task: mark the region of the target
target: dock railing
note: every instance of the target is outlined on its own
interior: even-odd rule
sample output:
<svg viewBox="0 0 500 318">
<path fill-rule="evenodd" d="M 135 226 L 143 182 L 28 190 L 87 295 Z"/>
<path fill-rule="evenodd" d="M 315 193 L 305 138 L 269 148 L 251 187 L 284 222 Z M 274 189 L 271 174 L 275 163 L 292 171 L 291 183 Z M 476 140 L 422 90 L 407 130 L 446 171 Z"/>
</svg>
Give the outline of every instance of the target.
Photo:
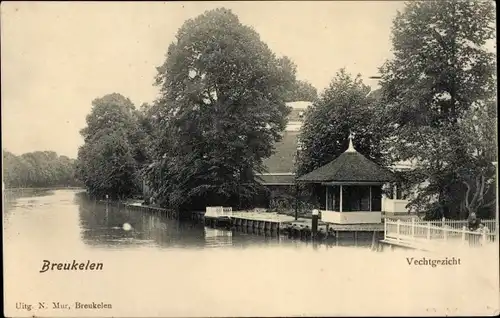
<svg viewBox="0 0 500 318">
<path fill-rule="evenodd" d="M 436 243 L 446 243 L 447 241 L 456 242 L 468 243 L 472 245 L 481 245 L 495 240 L 495 231 L 490 231 L 489 227 L 485 224 L 484 230 L 476 231 L 469 231 L 466 226 L 454 220 L 448 224 L 440 221 L 439 226 L 435 222 L 426 222 L 418 221 L 414 219 L 410 220 L 394 220 L 386 219 L 384 226 L 384 240 L 388 242 L 393 242 L 400 245 L 417 248 Z M 462 225 L 460 229 L 458 224 Z M 493 229 L 495 228 L 495 224 L 493 224 Z M 467 224 L 466 220 L 463 224 Z"/>
<path fill-rule="evenodd" d="M 432 226 L 445 227 L 453 229 L 461 230 L 464 226 L 467 227 L 468 225 L 468 221 L 466 220 L 459 220 L 445 219 L 443 218 L 442 220 L 424 221 L 420 220 L 415 222 L 419 223 L 417 224 L 422 224 L 427 225 L 428 222 Z M 494 233 L 496 228 L 496 222 L 497 221 L 489 219 L 491 220 L 481 220 L 481 223 L 492 233 Z"/>
<path fill-rule="evenodd" d="M 205 217 L 232 217 L 233 213 L 232 212 L 232 207 L 226 207 L 219 206 L 215 207 L 206 207 Z"/>
</svg>

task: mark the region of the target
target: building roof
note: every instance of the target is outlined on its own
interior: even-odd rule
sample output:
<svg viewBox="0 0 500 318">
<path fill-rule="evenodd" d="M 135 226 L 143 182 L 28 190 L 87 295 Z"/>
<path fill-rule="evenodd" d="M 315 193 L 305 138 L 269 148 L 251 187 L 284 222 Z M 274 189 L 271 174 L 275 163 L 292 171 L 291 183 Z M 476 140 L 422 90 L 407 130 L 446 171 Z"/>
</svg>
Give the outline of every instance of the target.
<svg viewBox="0 0 500 318">
<path fill-rule="evenodd" d="M 298 131 L 284 131 L 283 137 L 281 141 L 275 144 L 275 150 L 274 154 L 264 160 L 264 164 L 266 167 L 268 173 L 292 173 L 295 169 L 295 158 L 297 150 L 297 145 L 299 133 Z"/>
<path fill-rule="evenodd" d="M 291 114 L 288 117 L 288 123 L 281 141 L 275 144 L 274 154 L 264 160 L 264 164 L 266 168 L 267 172 L 263 174 L 257 175 L 260 182 L 267 185 L 276 185 L 295 184 L 295 159 L 297 151 L 298 141 L 302 124 L 303 118 L 300 114 L 313 104 L 306 101 L 287 102 L 286 105 L 292 108 Z"/>
<path fill-rule="evenodd" d="M 395 180 L 395 176 L 391 171 L 384 167 L 380 166 L 367 158 L 355 150 L 352 145 L 352 141 L 351 139 L 349 149 L 328 164 L 320 167 L 313 171 L 298 178 L 299 181 L 306 182 L 387 182 Z"/>
</svg>

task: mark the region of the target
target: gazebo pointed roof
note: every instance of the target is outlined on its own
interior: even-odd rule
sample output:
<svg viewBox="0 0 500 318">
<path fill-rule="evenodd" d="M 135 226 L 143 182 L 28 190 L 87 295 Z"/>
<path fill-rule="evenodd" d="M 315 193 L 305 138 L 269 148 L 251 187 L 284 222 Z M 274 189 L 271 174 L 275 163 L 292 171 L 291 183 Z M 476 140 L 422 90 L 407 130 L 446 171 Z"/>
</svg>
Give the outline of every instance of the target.
<svg viewBox="0 0 500 318">
<path fill-rule="evenodd" d="M 304 175 L 297 179 L 298 181 L 315 183 L 324 182 L 390 182 L 396 180 L 395 175 L 388 169 L 377 164 L 364 156 L 355 150 L 352 143 L 352 139 L 350 136 L 349 148 L 334 160 Z"/>
</svg>

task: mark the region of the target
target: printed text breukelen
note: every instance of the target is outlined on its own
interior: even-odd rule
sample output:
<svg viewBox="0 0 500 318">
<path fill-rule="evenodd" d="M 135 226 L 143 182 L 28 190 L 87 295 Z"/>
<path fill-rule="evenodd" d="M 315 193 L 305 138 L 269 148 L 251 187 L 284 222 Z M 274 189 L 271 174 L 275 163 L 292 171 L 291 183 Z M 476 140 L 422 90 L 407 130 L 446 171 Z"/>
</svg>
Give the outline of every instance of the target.
<svg viewBox="0 0 500 318">
<path fill-rule="evenodd" d="M 52 262 L 48 260 L 43 260 L 42 269 L 41 267 L 40 273 L 43 273 L 49 271 L 99 271 L 103 270 L 103 263 L 90 262 L 92 261 L 88 260 L 85 262 L 77 262 L 75 259 L 71 262 Z"/>
</svg>

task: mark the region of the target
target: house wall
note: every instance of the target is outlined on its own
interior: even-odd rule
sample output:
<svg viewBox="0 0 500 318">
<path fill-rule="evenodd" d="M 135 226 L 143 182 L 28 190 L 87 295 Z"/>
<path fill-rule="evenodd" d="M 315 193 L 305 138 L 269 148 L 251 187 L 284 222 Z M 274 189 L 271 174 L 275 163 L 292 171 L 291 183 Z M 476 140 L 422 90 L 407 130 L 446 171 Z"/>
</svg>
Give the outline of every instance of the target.
<svg viewBox="0 0 500 318">
<path fill-rule="evenodd" d="M 408 214 L 409 210 L 406 206 L 409 202 L 409 200 L 400 200 L 390 199 L 386 197 L 383 196 L 382 201 L 382 210 L 387 213 L 398 214 Z"/>
</svg>

